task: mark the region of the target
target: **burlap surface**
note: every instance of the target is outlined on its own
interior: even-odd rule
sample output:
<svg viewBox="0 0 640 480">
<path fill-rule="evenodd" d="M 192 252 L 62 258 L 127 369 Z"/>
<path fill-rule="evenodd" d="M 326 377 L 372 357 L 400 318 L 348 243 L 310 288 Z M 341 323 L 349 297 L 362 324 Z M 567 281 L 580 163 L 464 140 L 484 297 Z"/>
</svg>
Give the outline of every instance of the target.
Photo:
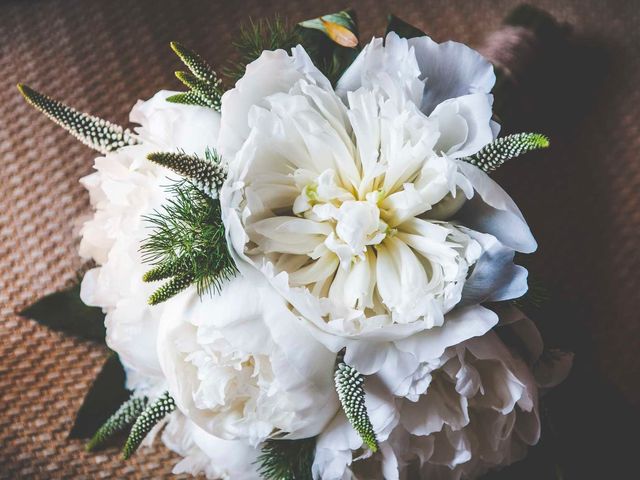
<svg viewBox="0 0 640 480">
<path fill-rule="evenodd" d="M 179 63 L 168 47 L 169 40 L 178 40 L 198 50 L 216 66 L 228 57 L 238 25 L 251 17 L 258 18 L 278 13 L 295 21 L 342 9 L 345 2 L 261 1 L 74 1 L 3 1 L 0 10 L 0 478 L 162 478 L 168 475 L 177 457 L 161 447 L 143 451 L 125 463 L 113 449 L 99 454 L 84 454 L 81 442 L 66 437 L 82 399 L 105 357 L 104 348 L 55 333 L 15 314 L 38 298 L 71 284 L 82 265 L 77 256 L 76 220 L 89 212 L 87 196 L 77 179 L 90 172 L 94 154 L 24 103 L 14 86 L 19 80 L 81 109 L 123 124 L 133 103 L 163 88 L 179 88 L 172 73 Z M 638 206 L 640 183 L 638 110 L 640 106 L 639 13 L 637 2 L 572 1 L 534 2 L 603 44 L 611 57 L 601 87 L 583 101 L 585 106 L 562 131 L 547 154 L 507 165 L 499 178 L 523 209 L 541 246 L 532 264 L 557 292 L 581 305 L 579 322 L 593 341 L 596 358 L 592 373 L 606 378 L 605 385 L 631 405 L 640 405 L 640 357 L 639 284 L 640 256 L 637 252 L 640 217 Z M 423 28 L 437 40 L 454 39 L 477 46 L 517 1 L 455 1 L 440 0 L 385 3 L 371 0 L 351 3 L 358 11 L 363 39 L 383 31 L 386 13 L 392 12 Z"/>
</svg>

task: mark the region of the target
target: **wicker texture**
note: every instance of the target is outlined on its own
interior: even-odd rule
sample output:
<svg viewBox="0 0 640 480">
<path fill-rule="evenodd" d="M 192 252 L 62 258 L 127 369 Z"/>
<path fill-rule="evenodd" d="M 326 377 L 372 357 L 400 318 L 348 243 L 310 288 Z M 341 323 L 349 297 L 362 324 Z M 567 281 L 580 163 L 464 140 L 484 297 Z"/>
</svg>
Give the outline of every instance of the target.
<svg viewBox="0 0 640 480">
<path fill-rule="evenodd" d="M 14 87 L 18 80 L 82 110 L 125 125 L 130 107 L 139 98 L 147 98 L 161 88 L 180 89 L 172 73 L 180 64 L 167 45 L 175 39 L 199 51 L 214 65 L 220 65 L 229 55 L 236 28 L 248 19 L 279 14 L 295 21 L 342 9 L 344 2 L 265 1 L 225 2 L 204 1 L 5 1 L 0 4 L 0 209 L 0 478 L 162 478 L 168 475 L 177 457 L 158 445 L 123 463 L 115 449 L 97 454 L 84 454 L 81 441 L 66 439 L 76 411 L 105 357 L 105 348 L 54 333 L 15 313 L 42 296 L 72 284 L 83 265 L 77 256 L 77 221 L 90 213 L 87 196 L 76 180 L 91 171 L 93 153 L 25 104 Z M 596 368 L 630 404 L 640 406 L 640 355 L 640 318 L 638 234 L 640 230 L 639 194 L 640 190 L 640 124 L 636 118 L 640 105 L 639 9 L 633 1 L 548 1 L 533 2 L 584 32 L 601 40 L 611 54 L 609 68 L 598 95 L 583 99 L 587 107 L 552 140 L 554 146 L 542 157 L 508 163 L 498 177 L 525 213 L 541 246 L 532 264 L 557 292 L 583 305 L 585 313 L 579 320 L 594 340 Z M 393 12 L 429 32 L 437 40 L 454 39 L 477 46 L 517 1 L 456 1 L 444 0 L 389 2 L 351 2 L 358 12 L 363 39 L 383 31 L 386 13 Z"/>
</svg>

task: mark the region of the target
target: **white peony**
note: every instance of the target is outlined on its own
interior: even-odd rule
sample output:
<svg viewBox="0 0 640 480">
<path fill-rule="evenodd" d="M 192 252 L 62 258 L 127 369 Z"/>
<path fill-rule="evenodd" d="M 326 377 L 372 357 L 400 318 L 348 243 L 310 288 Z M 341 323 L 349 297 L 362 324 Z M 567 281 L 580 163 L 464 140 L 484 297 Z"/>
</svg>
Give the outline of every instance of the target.
<svg viewBox="0 0 640 480">
<path fill-rule="evenodd" d="M 259 451 L 251 446 L 246 442 L 234 440 L 223 440 L 207 433 L 192 422 L 179 412 L 174 412 L 170 416 L 166 426 L 162 433 L 162 441 L 169 448 L 184 457 L 174 468 L 172 473 L 177 474 L 187 473 L 193 476 L 204 475 L 207 479 L 216 480 L 259 480 L 260 476 L 257 471 L 257 466 L 256 462 Z"/>
<path fill-rule="evenodd" d="M 505 466 L 523 458 L 529 445 L 537 443 L 540 433 L 540 421 L 537 407 L 540 379 L 534 376 L 532 368 L 537 363 L 542 351 L 539 334 L 531 322 L 516 311 L 516 317 L 503 322 L 521 320 L 512 326 L 499 328 L 513 328 L 512 335 L 520 335 L 525 350 L 517 354 L 509 350 L 493 331 L 447 349 L 444 355 L 434 363 L 425 364 L 421 374 L 414 379 L 413 394 L 402 398 L 375 394 L 380 391 L 378 374 L 366 379 L 365 388 L 372 398 L 367 398 L 367 407 L 373 411 L 371 418 L 380 442 L 380 454 L 372 457 L 344 417 L 337 417 L 319 438 L 314 465 L 314 479 L 383 479 L 415 478 L 453 480 L 477 478 L 493 467 Z M 567 373 L 570 359 L 565 359 L 544 371 L 553 377 L 552 385 L 560 381 Z"/>
<path fill-rule="evenodd" d="M 84 224 L 81 233 L 80 253 L 83 258 L 94 260 L 98 266 L 87 272 L 82 282 L 81 297 L 86 304 L 103 308 L 106 314 L 107 344 L 118 353 L 128 372 L 128 387 L 132 389 L 150 388 L 150 395 L 161 393 L 162 374 L 156 352 L 156 336 L 163 305 L 149 306 L 146 299 L 158 286 L 142 282 L 142 276 L 150 267 L 141 260 L 140 245 L 150 232 L 142 217 L 162 206 L 167 197 L 165 187 L 171 182 L 166 178 L 174 176 L 168 170 L 148 161 L 145 156 L 152 151 L 182 151 L 203 155 L 206 147 L 216 147 L 220 115 L 210 109 L 168 103 L 166 98 L 176 92 L 161 91 L 148 101 L 136 103 L 130 114 L 131 121 L 141 125 L 135 130 L 141 141 L 140 145 L 129 146 L 95 159 L 95 172 L 80 180 L 88 190 L 95 212 L 93 218 Z"/>
<path fill-rule="evenodd" d="M 158 352 L 169 390 L 181 411 L 202 429 L 223 439 L 244 439 L 255 445 L 268 438 L 304 438 L 317 435 L 335 414 L 338 404 L 333 384 L 335 356 L 309 334 L 305 326 L 288 308 L 286 303 L 263 278 L 254 273 L 247 277 L 237 277 L 224 286 L 220 294 L 199 298 L 194 287 L 168 302 L 162 317 L 158 345 Z"/>
<path fill-rule="evenodd" d="M 316 335 L 334 351 L 362 339 L 360 350 L 387 352 L 379 343 L 404 339 L 422 331 L 434 331 L 439 342 L 454 337 L 457 342 L 486 332 L 497 319 L 458 328 L 454 336 L 447 331 L 448 315 L 461 301 L 466 305 L 521 296 L 526 290 L 526 270 L 512 264 L 514 251 L 531 252 L 537 247 L 521 214 L 507 194 L 483 172 L 458 158 L 474 153 L 494 139 L 497 129 L 491 118 L 491 88 L 495 79 L 491 65 L 473 50 L 454 42 L 438 45 L 426 37 L 406 41 L 391 32 L 384 41 L 376 38 L 365 48 L 333 89 L 299 45 L 289 55 L 283 51 L 267 52 L 247 67 L 245 76 L 223 98 L 219 149 L 229 164 L 230 176 L 222 190 L 223 220 L 241 269 L 258 268 L 301 314 L 313 324 Z M 373 358 L 359 355 L 361 366 L 369 369 Z M 438 343 L 440 353 L 453 343 Z"/>
</svg>

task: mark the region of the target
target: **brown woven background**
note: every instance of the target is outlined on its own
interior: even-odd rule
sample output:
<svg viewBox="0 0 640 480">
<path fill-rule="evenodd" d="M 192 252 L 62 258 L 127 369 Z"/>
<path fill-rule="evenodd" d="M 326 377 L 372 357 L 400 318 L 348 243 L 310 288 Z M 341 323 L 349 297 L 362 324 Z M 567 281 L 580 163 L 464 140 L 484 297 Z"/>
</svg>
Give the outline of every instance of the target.
<svg viewBox="0 0 640 480">
<path fill-rule="evenodd" d="M 84 454 L 81 442 L 65 438 L 82 399 L 105 357 L 105 349 L 55 333 L 15 314 L 41 296 L 72 284 L 81 265 L 76 253 L 75 220 L 89 212 L 87 196 L 76 180 L 91 171 L 93 153 L 25 105 L 14 86 L 19 80 L 81 109 L 124 124 L 130 108 L 137 98 L 148 98 L 158 89 L 179 87 L 172 74 L 179 64 L 168 48 L 169 40 L 180 40 L 205 55 L 215 66 L 229 57 L 236 27 L 250 17 L 259 18 L 277 13 L 296 21 L 342 9 L 346 2 L 262 1 L 25 1 L 0 2 L 0 478 L 164 478 L 177 458 L 159 446 L 124 463 L 113 449 L 101 454 Z M 640 28 L 638 3 L 631 1 L 533 1 L 604 47 L 610 59 L 605 72 L 596 61 L 584 79 L 603 78 L 600 86 L 575 106 L 577 115 L 553 116 L 565 120 L 546 155 L 507 165 L 499 178 L 523 209 L 541 246 L 531 266 L 571 305 L 580 306 L 568 316 L 582 328 L 574 333 L 591 346 L 595 361 L 582 367 L 586 375 L 605 379 L 595 387 L 569 386 L 560 391 L 560 401 L 576 398 L 583 402 L 606 391 L 619 407 L 609 407 L 599 402 L 569 423 L 602 448 L 620 441 L 620 423 L 628 424 L 640 405 L 639 253 L 640 125 L 637 114 L 640 107 Z M 383 31 L 386 13 L 391 11 L 422 28 L 438 40 L 454 39 L 477 46 L 517 1 L 458 1 L 444 0 L 393 2 L 368 1 L 351 3 L 358 11 L 363 39 Z M 580 451 L 593 467 L 619 464 L 614 451 L 609 457 Z M 594 417 L 612 425 L 593 432 L 589 427 Z"/>
</svg>

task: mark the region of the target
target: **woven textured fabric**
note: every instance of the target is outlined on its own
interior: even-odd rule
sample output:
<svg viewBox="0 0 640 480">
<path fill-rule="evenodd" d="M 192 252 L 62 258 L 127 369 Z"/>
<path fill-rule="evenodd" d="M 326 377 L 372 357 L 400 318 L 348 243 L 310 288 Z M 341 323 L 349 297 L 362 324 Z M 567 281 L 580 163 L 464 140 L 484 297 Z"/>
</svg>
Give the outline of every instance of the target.
<svg viewBox="0 0 640 480">
<path fill-rule="evenodd" d="M 90 214 L 88 198 L 77 179 L 90 172 L 95 154 L 26 105 L 14 87 L 20 81 L 82 110 L 125 125 L 131 105 L 163 88 L 181 88 L 172 73 L 180 64 L 167 45 L 175 39 L 199 51 L 215 66 L 227 60 L 238 26 L 250 18 L 272 17 L 275 13 L 296 21 L 336 11 L 346 5 L 340 1 L 306 2 L 298 0 L 202 1 L 115 0 L 103 1 L 5 1 L 0 4 L 0 342 L 0 478 L 164 478 L 178 459 L 160 445 L 140 452 L 125 463 L 114 448 L 97 454 L 84 454 L 82 442 L 66 438 L 76 411 L 107 354 L 104 348 L 55 333 L 15 314 L 42 296 L 73 284 L 82 265 L 77 255 L 77 230 L 80 219 Z M 552 116 L 563 119 L 547 153 L 510 163 L 499 172 L 499 180 L 518 202 L 540 243 L 539 252 L 529 263 L 560 297 L 581 306 L 578 322 L 592 341 L 594 354 L 593 374 L 606 377 L 606 387 L 636 408 L 640 403 L 640 317 L 640 256 L 637 252 L 640 229 L 640 161 L 640 124 L 636 118 L 640 105 L 639 9 L 634 1 L 552 0 L 533 2 L 603 46 L 608 55 L 607 71 L 592 71 L 584 78 L 601 77 L 599 88 L 573 105 L 576 115 Z M 383 2 L 371 0 L 351 3 L 358 13 L 363 40 L 382 32 L 389 11 L 414 23 L 438 40 L 452 39 L 478 46 L 517 2 L 510 0 L 451 1 L 445 0 Z"/>
</svg>

